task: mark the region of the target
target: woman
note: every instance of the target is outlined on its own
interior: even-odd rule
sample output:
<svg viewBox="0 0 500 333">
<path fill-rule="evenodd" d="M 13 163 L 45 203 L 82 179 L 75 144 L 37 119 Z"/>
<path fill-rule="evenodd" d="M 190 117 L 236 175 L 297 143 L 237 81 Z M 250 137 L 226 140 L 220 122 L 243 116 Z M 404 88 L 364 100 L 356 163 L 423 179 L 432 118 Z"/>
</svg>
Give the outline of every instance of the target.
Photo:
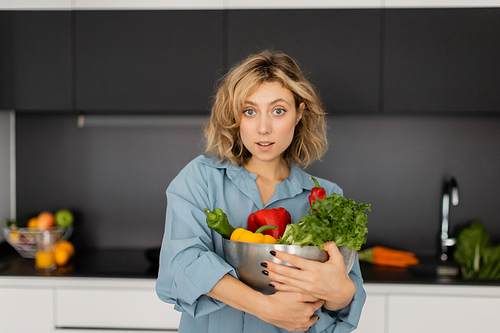
<svg viewBox="0 0 500 333">
<path fill-rule="evenodd" d="M 289 211 L 294 222 L 307 214 L 308 197 L 314 184 L 299 166 L 305 167 L 323 155 L 327 147 L 324 112 L 315 89 L 304 77 L 294 60 L 286 55 L 266 51 L 250 57 L 230 70 L 224 78 L 215 98 L 210 120 L 206 128 L 207 150 L 214 158 L 201 156 L 190 162 L 171 183 L 167 190 L 166 227 L 161 251 L 159 275 L 156 286 L 158 297 L 167 303 L 174 303 L 177 310 L 183 312 L 179 332 L 278 332 L 295 331 L 348 333 L 356 328 L 366 296 L 362 286 L 362 279 L 357 260 L 349 275 L 345 269 L 342 257 L 333 241 L 324 245 L 331 258 L 325 263 L 315 262 L 277 251 L 276 257 L 297 266 L 299 270 L 263 261 L 263 273 L 269 276 L 278 292 L 272 295 L 265 295 L 250 288 L 238 280 L 236 272 L 224 259 L 221 236 L 207 227 L 205 209 L 222 208 L 233 226 L 246 228 L 248 215 L 260 209 L 283 207 Z M 343 193 L 337 185 L 326 180 L 317 179 L 328 193 Z"/>
</svg>

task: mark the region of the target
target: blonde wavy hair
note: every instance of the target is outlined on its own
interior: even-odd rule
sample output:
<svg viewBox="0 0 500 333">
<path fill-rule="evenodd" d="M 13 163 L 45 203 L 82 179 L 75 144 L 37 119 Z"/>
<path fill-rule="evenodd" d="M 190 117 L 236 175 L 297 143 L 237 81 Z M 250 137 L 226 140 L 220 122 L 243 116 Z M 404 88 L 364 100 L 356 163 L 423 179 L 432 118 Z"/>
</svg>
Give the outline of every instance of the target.
<svg viewBox="0 0 500 333">
<path fill-rule="evenodd" d="M 242 166 L 251 153 L 244 147 L 240 135 L 239 126 L 245 99 L 250 95 L 264 82 L 279 82 L 287 89 L 294 95 L 297 111 L 301 103 L 305 104 L 302 117 L 296 126 L 292 142 L 282 156 L 283 160 L 289 164 L 294 163 L 306 167 L 315 160 L 321 158 L 328 148 L 326 133 L 325 111 L 316 88 L 306 79 L 297 63 L 288 55 L 281 53 L 275 53 L 267 50 L 258 54 L 252 55 L 235 66 L 225 75 L 221 79 L 214 99 L 210 118 L 205 128 L 206 152 L 220 159 L 218 161 L 229 160 L 234 166 Z"/>
</svg>

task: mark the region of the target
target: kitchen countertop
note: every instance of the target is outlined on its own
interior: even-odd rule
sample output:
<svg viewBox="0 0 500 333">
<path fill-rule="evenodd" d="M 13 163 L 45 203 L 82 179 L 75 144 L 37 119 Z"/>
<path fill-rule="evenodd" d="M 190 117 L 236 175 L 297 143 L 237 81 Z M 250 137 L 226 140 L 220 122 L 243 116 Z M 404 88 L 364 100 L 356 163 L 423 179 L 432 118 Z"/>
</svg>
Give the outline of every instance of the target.
<svg viewBox="0 0 500 333">
<path fill-rule="evenodd" d="M 43 276 L 80 277 L 119 278 L 133 278 L 156 279 L 158 267 L 147 258 L 146 250 L 136 249 L 117 249 L 77 250 L 77 253 L 66 266 L 60 267 L 49 273 L 37 270 L 34 266 L 34 259 L 22 258 L 9 244 L 4 243 L 0 245 L 0 276 L 19 276 L 30 277 Z M 500 286 L 500 281 L 468 281 L 457 278 L 440 278 L 425 274 L 416 274 L 409 269 L 392 267 L 378 266 L 367 263 L 360 262 L 364 283 L 391 284 L 463 285 L 477 285 Z"/>
<path fill-rule="evenodd" d="M 156 279 L 157 275 L 158 267 L 148 261 L 145 250 L 125 249 L 77 250 L 75 256 L 71 258 L 68 264 L 49 273 L 38 270 L 34 267 L 35 263 L 34 259 L 21 257 L 9 244 L 0 244 L 0 277 L 5 276 L 50 276 L 73 277 L 125 278 L 141 278 Z"/>
</svg>

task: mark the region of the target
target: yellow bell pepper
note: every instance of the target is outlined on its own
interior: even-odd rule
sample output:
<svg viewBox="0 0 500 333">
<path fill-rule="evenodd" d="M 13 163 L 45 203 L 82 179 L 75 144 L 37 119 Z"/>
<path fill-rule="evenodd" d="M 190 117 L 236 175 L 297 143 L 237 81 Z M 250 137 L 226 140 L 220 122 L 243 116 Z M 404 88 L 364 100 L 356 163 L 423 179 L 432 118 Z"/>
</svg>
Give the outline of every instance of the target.
<svg viewBox="0 0 500 333">
<path fill-rule="evenodd" d="M 230 240 L 235 241 L 243 242 L 258 243 L 272 244 L 276 244 L 277 240 L 273 237 L 269 235 L 263 235 L 262 232 L 268 229 L 275 229 L 277 226 L 265 225 L 260 228 L 254 233 L 250 231 L 243 228 L 239 228 L 232 232 Z"/>
</svg>

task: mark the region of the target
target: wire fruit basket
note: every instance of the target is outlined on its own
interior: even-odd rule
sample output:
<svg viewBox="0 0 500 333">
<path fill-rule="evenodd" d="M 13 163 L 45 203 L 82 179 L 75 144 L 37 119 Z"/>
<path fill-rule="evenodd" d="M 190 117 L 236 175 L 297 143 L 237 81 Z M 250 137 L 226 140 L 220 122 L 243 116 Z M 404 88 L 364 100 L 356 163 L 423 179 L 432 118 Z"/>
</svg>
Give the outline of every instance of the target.
<svg viewBox="0 0 500 333">
<path fill-rule="evenodd" d="M 5 226 L 7 227 L 2 227 L 2 231 L 4 238 L 22 257 L 29 258 L 35 258 L 36 254 L 36 236 L 46 230 L 59 234 L 59 241 L 67 240 L 71 235 L 73 231 L 73 227 L 53 227 L 42 230 L 38 228 L 20 228 L 9 226 Z"/>
</svg>

